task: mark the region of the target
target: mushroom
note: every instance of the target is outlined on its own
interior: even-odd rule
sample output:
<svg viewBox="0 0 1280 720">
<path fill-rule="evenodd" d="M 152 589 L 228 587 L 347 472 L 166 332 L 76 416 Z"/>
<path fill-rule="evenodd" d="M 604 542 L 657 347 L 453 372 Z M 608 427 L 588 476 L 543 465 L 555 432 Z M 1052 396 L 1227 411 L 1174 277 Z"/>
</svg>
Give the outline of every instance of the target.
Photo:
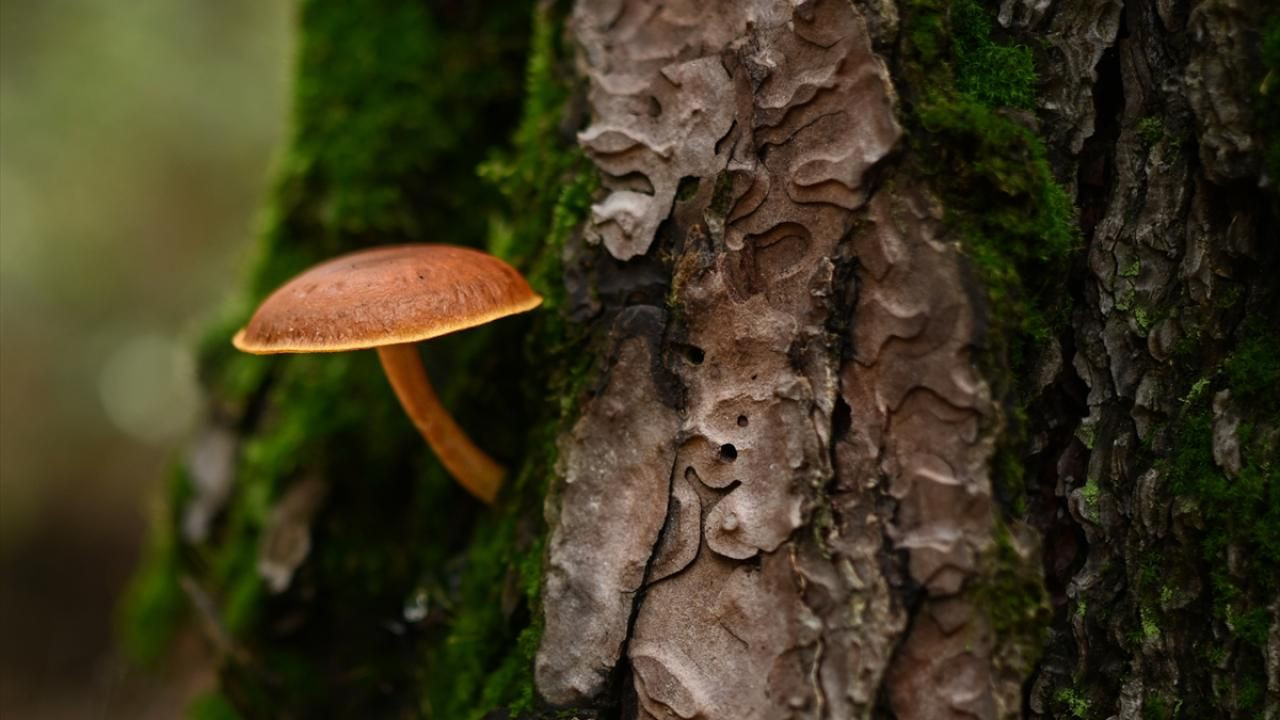
<svg viewBox="0 0 1280 720">
<path fill-rule="evenodd" d="M 407 415 L 453 477 L 476 497 L 491 505 L 501 484 L 505 469 L 477 447 L 443 408 L 430 383 L 415 343 L 535 308 L 543 301 L 514 268 L 494 257 L 476 250 L 436 243 L 382 247 L 355 252 L 322 263 L 293 278 L 270 295 L 232 340 L 236 349 L 255 354 L 335 352 L 375 348 L 390 383 Z"/>
</svg>

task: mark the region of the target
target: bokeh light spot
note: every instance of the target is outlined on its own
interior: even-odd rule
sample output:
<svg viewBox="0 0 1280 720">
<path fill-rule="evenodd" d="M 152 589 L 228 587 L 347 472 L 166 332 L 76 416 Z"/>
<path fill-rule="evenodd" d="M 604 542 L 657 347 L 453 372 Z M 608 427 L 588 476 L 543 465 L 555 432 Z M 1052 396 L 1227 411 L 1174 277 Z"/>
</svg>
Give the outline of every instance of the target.
<svg viewBox="0 0 1280 720">
<path fill-rule="evenodd" d="M 190 431 L 197 410 L 198 398 L 193 358 L 182 342 L 164 335 L 148 333 L 134 336 L 117 345 L 108 355 L 99 374 L 98 387 L 101 403 L 109 419 L 117 429 L 143 442 L 162 443 Z"/>
</svg>

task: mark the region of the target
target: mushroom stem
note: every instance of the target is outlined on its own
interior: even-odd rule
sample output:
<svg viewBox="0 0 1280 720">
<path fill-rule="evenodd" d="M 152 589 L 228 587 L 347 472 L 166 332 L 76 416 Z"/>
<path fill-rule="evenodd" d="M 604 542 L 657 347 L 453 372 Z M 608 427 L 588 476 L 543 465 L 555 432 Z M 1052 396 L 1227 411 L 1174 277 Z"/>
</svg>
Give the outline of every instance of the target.
<svg viewBox="0 0 1280 720">
<path fill-rule="evenodd" d="M 410 343 L 379 346 L 377 350 L 386 375 L 404 410 L 445 467 L 462 486 L 485 503 L 492 504 L 501 485 L 505 469 L 476 446 L 441 405 L 431 385 L 416 346 Z"/>
</svg>

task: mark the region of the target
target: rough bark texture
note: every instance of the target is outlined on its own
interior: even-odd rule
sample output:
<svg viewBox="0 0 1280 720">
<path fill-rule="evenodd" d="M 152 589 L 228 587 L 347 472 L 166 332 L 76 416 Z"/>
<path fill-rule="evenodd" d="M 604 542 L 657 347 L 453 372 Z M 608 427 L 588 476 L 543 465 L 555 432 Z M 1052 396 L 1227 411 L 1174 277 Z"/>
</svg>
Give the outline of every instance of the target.
<svg viewBox="0 0 1280 720">
<path fill-rule="evenodd" d="M 1087 88 L 1089 92 L 1059 93 L 1044 114 L 1044 135 L 1062 157 L 1056 169 L 1074 188 L 1087 244 L 1074 295 L 1072 346 L 1058 385 L 1082 381 L 1087 390 L 1076 440 L 1050 450 L 1044 461 L 1056 467 L 1056 486 L 1086 544 L 1055 557 L 1069 621 L 1058 624 L 1030 698 L 1034 713 L 1127 718 L 1204 717 L 1276 717 L 1280 710 L 1280 671 L 1275 652 L 1280 467 L 1276 447 L 1276 388 L 1241 398 L 1245 386 L 1274 381 L 1277 358 L 1276 219 L 1274 181 L 1261 170 L 1259 34 L 1264 25 L 1277 26 L 1260 3 L 1228 2 L 1087 3 L 1040 9 L 1008 1 L 1000 16 L 1019 31 L 1053 37 L 1048 54 L 1067 61 L 1044 63 L 1048 83 Z M 1241 435 L 1241 415 L 1254 425 Z"/>
<path fill-rule="evenodd" d="M 199 707 L 256 716 L 566 717 L 728 720 L 788 718 L 1275 718 L 1280 712 L 1280 356 L 1276 191 L 1280 18 L 1248 0 L 1009 0 L 986 6 L 975 0 L 579 0 L 535 7 L 520 125 L 504 126 L 519 90 L 503 82 L 524 51 L 523 9 L 478 12 L 452 3 L 399 0 L 395 12 L 355 15 L 335 0 L 304 3 L 295 137 L 250 295 L 255 298 L 305 263 L 351 246 L 414 239 L 483 244 L 526 270 L 548 304 L 533 320 L 434 344 L 425 352 L 444 395 L 482 444 L 516 468 L 495 512 L 476 512 L 415 441 L 369 358 L 244 359 L 223 349 L 243 307 L 213 333 L 204 364 L 216 411 L 175 483 L 170 521 L 129 605 L 133 627 L 169 626 L 186 594 L 222 660 L 222 689 Z M 485 156 L 484 145 L 511 131 L 512 143 Z"/>
<path fill-rule="evenodd" d="M 989 393 L 970 358 L 977 312 L 962 254 L 939 238 L 940 210 L 924 193 L 885 191 L 861 214 L 873 187 L 870 171 L 893 150 L 900 135 L 885 62 L 873 52 L 864 17 L 845 1 L 800 4 L 578 4 L 572 21 L 590 82 L 591 123 L 578 138 L 604 174 L 605 195 L 594 207 L 585 235 L 623 262 L 649 250 L 665 221 L 672 277 L 667 362 L 685 390 L 678 427 L 655 391 L 630 405 L 634 425 L 675 430 L 649 455 L 648 468 L 666 474 L 659 486 L 639 481 L 630 462 L 597 464 L 595 474 L 566 476 L 570 493 L 637 485 L 648 488 L 648 507 L 662 510 L 673 495 L 664 547 L 686 548 L 676 564 L 659 555 L 641 599 L 585 612 L 575 597 L 615 585 L 614 565 L 636 566 L 635 549 L 653 550 L 657 536 L 648 512 L 625 528 L 630 541 L 614 563 L 592 533 L 571 531 L 573 517 L 562 511 L 548 559 L 555 578 L 563 555 L 589 554 L 599 569 L 547 587 L 543 598 L 550 632 L 569 611 L 576 631 L 543 635 L 539 667 L 585 663 L 596 672 L 585 685 L 579 673 L 540 673 L 537 688 L 549 700 L 579 705 L 600 700 L 622 648 L 614 641 L 605 665 L 595 651 L 599 638 L 636 615 L 627 649 L 639 718 L 853 717 L 871 711 L 887 673 L 890 704 L 901 717 L 990 716 L 1017 712 L 1020 677 L 1006 685 L 992 673 L 990 627 L 963 592 L 992 544 L 993 508 L 987 470 L 995 423 Z M 616 454 L 621 434 L 576 437 L 589 456 Z M 923 589 L 909 634 L 904 603 L 888 587 L 908 583 Z M 849 308 L 852 257 L 862 264 L 856 306 Z M 851 311 L 855 320 L 846 343 L 830 326 Z M 838 439 L 833 416 L 840 399 L 850 418 Z M 904 552 L 903 563 L 879 560 L 888 546 Z"/>
</svg>

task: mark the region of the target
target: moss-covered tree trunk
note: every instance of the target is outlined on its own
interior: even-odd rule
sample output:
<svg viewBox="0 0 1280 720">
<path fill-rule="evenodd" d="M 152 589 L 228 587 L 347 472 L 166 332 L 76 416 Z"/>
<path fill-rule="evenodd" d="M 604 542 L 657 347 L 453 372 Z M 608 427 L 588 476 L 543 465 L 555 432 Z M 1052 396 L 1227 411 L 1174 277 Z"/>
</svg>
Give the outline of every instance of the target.
<svg viewBox="0 0 1280 720">
<path fill-rule="evenodd" d="M 126 636 L 140 656 L 155 655 L 184 617 L 203 628 L 221 670 L 219 688 L 192 708 L 201 717 L 653 718 L 1273 718 L 1280 714 L 1280 238 L 1274 182 L 1280 175 L 1280 13 L 1249 0 L 1007 0 L 997 7 L 972 0 L 504 3 L 303 1 L 292 136 L 264 222 L 260 264 L 202 352 L 210 419 L 176 474 L 151 555 L 125 607 Z M 482 508 L 451 483 L 400 412 L 372 353 L 266 359 L 235 354 L 228 339 L 259 299 L 295 271 L 345 250 L 406 240 L 483 246 L 521 267 L 548 301 L 538 313 L 426 344 L 423 356 L 461 424 L 514 471 L 495 509 Z"/>
</svg>

